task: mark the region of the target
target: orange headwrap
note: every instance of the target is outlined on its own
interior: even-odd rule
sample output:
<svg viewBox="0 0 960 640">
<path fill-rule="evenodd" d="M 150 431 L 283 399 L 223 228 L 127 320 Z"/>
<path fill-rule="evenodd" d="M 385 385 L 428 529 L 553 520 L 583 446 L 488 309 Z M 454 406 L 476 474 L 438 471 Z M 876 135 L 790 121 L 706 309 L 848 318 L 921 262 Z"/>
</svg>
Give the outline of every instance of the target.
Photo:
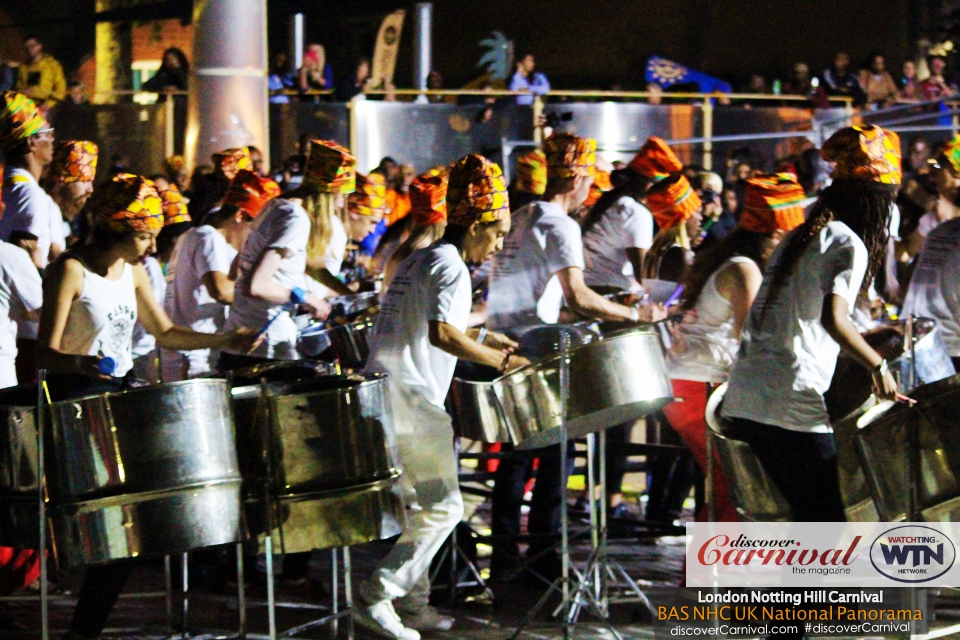
<svg viewBox="0 0 960 640">
<path fill-rule="evenodd" d="M 598 169 L 595 174 L 593 183 L 591 186 L 589 194 L 586 200 L 584 201 L 583 206 L 591 207 L 597 202 L 604 192 L 612 190 L 612 185 L 609 172 Z"/>
<path fill-rule="evenodd" d="M 49 125 L 33 100 L 16 91 L 6 91 L 0 98 L 0 145 L 5 150 L 11 149 L 23 140 L 49 127 Z"/>
<path fill-rule="evenodd" d="M 240 170 L 232 181 L 224 197 L 223 204 L 235 206 L 251 218 L 256 218 L 260 213 L 268 201 L 280 195 L 281 189 L 277 183 L 271 179 L 262 177 L 249 170 Z"/>
<path fill-rule="evenodd" d="M 790 231 L 804 222 L 805 214 L 802 204 L 805 198 L 804 191 L 793 174 L 787 172 L 767 175 L 759 175 L 747 180 L 744 192 L 744 204 L 739 224 L 742 228 L 755 232 L 769 234 L 777 230 Z"/>
<path fill-rule="evenodd" d="M 153 184 L 162 202 L 162 208 L 164 216 L 164 227 L 176 224 L 186 222 L 190 222 L 192 219 L 188 212 L 187 205 L 176 184 L 168 181 L 166 188 L 159 188 L 154 182 Z"/>
<path fill-rule="evenodd" d="M 371 173 L 366 175 L 358 173 L 356 177 L 356 191 L 348 197 L 348 211 L 356 214 L 370 216 L 381 214 L 386 210 L 386 189 L 384 176 L 378 173 Z"/>
<path fill-rule="evenodd" d="M 427 226 L 437 224 L 446 220 L 447 212 L 447 205 L 446 201 L 448 186 L 448 180 L 446 175 L 435 173 L 427 173 L 416 178 L 411 185 L 409 191 L 411 206 L 410 214 L 414 223 L 419 226 Z"/>
<path fill-rule="evenodd" d="M 90 141 L 65 140 L 56 142 L 52 161 L 48 169 L 49 179 L 65 183 L 78 182 L 94 182 L 98 159 L 98 146 Z"/>
<path fill-rule="evenodd" d="M 172 174 L 180 173 L 185 168 L 186 164 L 184 157 L 180 155 L 173 155 L 165 160 L 166 170 Z"/>
<path fill-rule="evenodd" d="M 109 181 L 98 186 L 88 200 L 85 207 L 93 215 L 94 225 L 120 233 L 146 231 L 164 227 L 164 214 L 162 208 L 162 201 L 155 188 L 153 182 L 143 177 L 129 174 L 119 174 Z"/>
<path fill-rule="evenodd" d="M 572 178 L 583 175 L 593 175 L 595 171 L 596 157 L 596 140 L 579 137 L 569 133 L 555 133 L 543 142 L 543 153 L 546 159 L 548 179 L 565 178 Z"/>
<path fill-rule="evenodd" d="M 888 184 L 900 184 L 902 176 L 900 139 L 897 134 L 874 125 L 847 127 L 839 130 L 828 139 L 821 150 L 821 157 L 828 162 L 835 163 L 833 174 L 834 179 L 862 179 Z"/>
<path fill-rule="evenodd" d="M 940 151 L 951 165 L 955 173 L 960 174 L 960 135 L 956 135 L 950 140 L 944 144 Z"/>
<path fill-rule="evenodd" d="M 538 149 L 519 157 L 516 166 L 516 189 L 522 192 L 538 195 L 542 195 L 546 189 L 547 175 L 547 161 L 543 152 Z"/>
<path fill-rule="evenodd" d="M 232 180 L 238 171 L 244 169 L 250 170 L 254 167 L 248 149 L 246 148 L 233 148 L 214 153 L 211 157 L 215 167 L 219 169 L 228 179 Z"/>
<path fill-rule="evenodd" d="M 450 171 L 447 195 L 448 225 L 469 226 L 475 222 L 488 223 L 508 218 L 510 214 L 508 194 L 501 169 L 497 164 L 478 154 L 471 154 L 459 159 Z"/>
<path fill-rule="evenodd" d="M 312 140 L 309 156 L 304 170 L 303 185 L 321 193 L 342 194 L 354 193 L 356 186 L 356 159 L 347 149 L 332 141 L 318 140 Z"/>
<path fill-rule="evenodd" d="M 669 146 L 663 139 L 656 137 L 650 137 L 629 164 L 628 168 L 643 176 L 655 181 L 663 180 L 671 174 L 682 171 L 683 165 Z"/>
<path fill-rule="evenodd" d="M 662 180 L 652 187 L 646 198 L 646 204 L 661 230 L 669 229 L 677 226 L 690 218 L 693 213 L 702 207 L 702 201 L 689 182 L 683 175 L 679 175 L 674 179 Z"/>
</svg>

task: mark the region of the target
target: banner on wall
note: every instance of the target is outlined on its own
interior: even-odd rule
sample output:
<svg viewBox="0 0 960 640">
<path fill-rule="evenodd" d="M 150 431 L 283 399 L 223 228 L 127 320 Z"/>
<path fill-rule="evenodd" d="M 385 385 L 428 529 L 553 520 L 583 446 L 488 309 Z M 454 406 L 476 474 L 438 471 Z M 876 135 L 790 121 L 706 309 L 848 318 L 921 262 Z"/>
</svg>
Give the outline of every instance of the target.
<svg viewBox="0 0 960 640">
<path fill-rule="evenodd" d="M 377 37 L 372 64 L 371 75 L 371 83 L 373 87 L 385 87 L 392 84 L 393 80 L 402 29 L 406 11 L 401 9 L 386 16 L 381 25 Z"/>
</svg>

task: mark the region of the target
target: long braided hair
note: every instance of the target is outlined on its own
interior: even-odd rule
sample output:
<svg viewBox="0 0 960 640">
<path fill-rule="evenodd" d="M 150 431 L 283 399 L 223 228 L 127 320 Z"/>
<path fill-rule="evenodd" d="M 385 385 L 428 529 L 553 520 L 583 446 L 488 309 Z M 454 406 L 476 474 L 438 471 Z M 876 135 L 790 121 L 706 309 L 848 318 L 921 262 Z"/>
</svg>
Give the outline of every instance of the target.
<svg viewBox="0 0 960 640">
<path fill-rule="evenodd" d="M 795 265 L 810 241 L 820 233 L 830 221 L 836 220 L 844 223 L 863 241 L 868 253 L 867 270 L 860 289 L 860 296 L 865 296 L 884 258 L 888 242 L 888 227 L 896 186 L 871 181 L 852 179 L 837 179 L 822 192 L 805 222 L 789 237 L 777 263 L 773 268 L 771 284 L 760 311 L 760 323 L 791 276 Z"/>
</svg>

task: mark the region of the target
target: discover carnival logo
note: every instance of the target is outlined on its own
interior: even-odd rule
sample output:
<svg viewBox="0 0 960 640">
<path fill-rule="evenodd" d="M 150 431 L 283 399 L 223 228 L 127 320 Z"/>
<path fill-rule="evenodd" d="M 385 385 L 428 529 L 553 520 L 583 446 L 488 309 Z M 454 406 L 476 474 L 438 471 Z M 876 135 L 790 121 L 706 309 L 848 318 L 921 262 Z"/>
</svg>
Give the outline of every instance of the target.
<svg viewBox="0 0 960 640">
<path fill-rule="evenodd" d="M 950 539 L 942 532 L 932 528 L 918 525 L 907 525 L 893 528 L 884 532 L 875 539 L 870 548 L 870 561 L 877 572 L 892 580 L 905 583 L 920 583 L 932 581 L 947 573 L 952 567 L 956 559 L 956 548 Z"/>
</svg>

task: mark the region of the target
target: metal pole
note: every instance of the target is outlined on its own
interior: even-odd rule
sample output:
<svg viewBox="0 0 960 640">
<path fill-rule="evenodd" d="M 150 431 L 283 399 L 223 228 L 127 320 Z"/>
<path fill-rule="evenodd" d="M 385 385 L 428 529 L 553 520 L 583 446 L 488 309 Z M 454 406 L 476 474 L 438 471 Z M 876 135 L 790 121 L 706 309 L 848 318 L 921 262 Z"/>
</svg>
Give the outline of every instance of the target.
<svg viewBox="0 0 960 640">
<path fill-rule="evenodd" d="M 41 368 L 38 372 L 37 408 L 35 422 L 37 427 L 38 457 L 37 465 L 38 475 L 39 547 L 38 551 L 40 558 L 40 591 L 41 613 L 41 634 L 42 640 L 49 640 L 49 628 L 48 611 L 49 607 L 48 580 L 47 545 L 44 485 L 45 480 L 44 457 L 44 396 L 46 388 L 46 370 Z"/>
<path fill-rule="evenodd" d="M 236 563 L 238 586 L 237 594 L 238 606 L 238 637 L 242 640 L 246 637 L 246 608 L 245 585 L 244 551 L 242 543 L 236 543 L 236 550 L 237 559 Z"/>
<path fill-rule="evenodd" d="M 343 554 L 344 576 L 344 600 L 346 608 L 352 610 L 353 605 L 351 562 L 350 547 L 343 547 Z M 348 640 L 354 640 L 354 631 L 353 618 L 351 614 L 348 620 Z"/>
<path fill-rule="evenodd" d="M 297 71 L 302 67 L 303 61 L 303 53 L 305 45 L 304 31 L 305 29 L 304 18 L 304 14 L 300 13 L 296 13 L 290 16 L 290 32 L 289 36 L 290 48 L 289 56 L 290 55 L 291 68 Z"/>
<path fill-rule="evenodd" d="M 600 582 L 599 586 L 600 590 L 599 598 L 603 615 L 609 616 L 608 569 L 607 551 L 608 529 L 608 520 L 607 493 L 609 489 L 607 485 L 606 436 L 606 430 L 601 430 L 599 434 L 599 476 L 601 489 L 600 516 L 600 536 L 599 565 L 601 569 L 599 578 Z M 615 487 L 619 491 L 622 487 Z"/>
<path fill-rule="evenodd" d="M 189 553 L 182 553 L 182 592 L 183 596 L 182 603 L 182 618 L 181 637 L 186 638 L 188 634 L 188 629 L 189 595 L 188 597 L 189 588 L 188 584 L 189 578 L 188 567 Z"/>
<path fill-rule="evenodd" d="M 172 563 L 170 555 L 165 555 L 164 560 L 165 599 L 167 624 L 167 628 L 169 632 L 173 633 L 174 629 L 173 614 L 173 595 L 172 572 Z"/>
<path fill-rule="evenodd" d="M 596 469 L 594 457 L 597 452 L 595 433 L 586 436 L 587 450 L 587 483 L 591 544 L 595 552 L 599 547 L 598 514 L 595 506 L 597 499 L 597 485 L 595 473 Z M 599 598 L 599 565 L 594 566 L 594 597 Z M 599 500 L 606 502 L 605 484 L 604 489 Z"/>
<path fill-rule="evenodd" d="M 543 129 L 539 124 L 543 115 L 544 107 L 544 102 L 542 97 L 539 93 L 534 96 L 533 109 L 533 138 L 538 146 L 543 140 Z"/>
<path fill-rule="evenodd" d="M 429 2 L 415 4 L 415 8 L 414 61 L 414 87 L 419 89 L 426 90 L 428 77 L 432 69 L 432 14 L 433 4 Z M 417 97 L 416 102 L 421 103 L 428 103 L 428 98 L 422 94 Z"/>
<path fill-rule="evenodd" d="M 713 107 L 711 98 L 704 98 L 702 107 L 703 113 L 703 159 L 702 164 L 705 170 L 710 171 L 712 167 Z"/>
<path fill-rule="evenodd" d="M 332 607 L 332 613 L 335 617 L 339 610 L 339 601 L 338 566 L 338 549 L 335 547 L 331 549 L 331 577 Z M 334 617 L 333 621 L 332 630 L 334 638 L 338 635 L 338 618 Z"/>
<path fill-rule="evenodd" d="M 566 493 L 568 481 L 567 466 L 567 455 L 568 433 L 566 419 L 566 415 L 569 393 L 569 361 L 568 354 L 570 337 L 566 332 L 562 332 L 560 342 L 560 367 L 559 372 L 560 382 L 560 485 L 561 501 L 560 505 L 561 527 L 561 579 L 562 595 L 561 612 L 563 628 L 563 638 L 567 640 L 571 637 L 569 579 L 570 565 L 569 530 L 569 517 Z"/>
<path fill-rule="evenodd" d="M 165 123 L 165 157 L 169 158 L 175 154 L 175 147 L 174 143 L 175 133 L 175 117 L 174 100 L 173 96 L 168 95 L 164 105 Z"/>
</svg>

